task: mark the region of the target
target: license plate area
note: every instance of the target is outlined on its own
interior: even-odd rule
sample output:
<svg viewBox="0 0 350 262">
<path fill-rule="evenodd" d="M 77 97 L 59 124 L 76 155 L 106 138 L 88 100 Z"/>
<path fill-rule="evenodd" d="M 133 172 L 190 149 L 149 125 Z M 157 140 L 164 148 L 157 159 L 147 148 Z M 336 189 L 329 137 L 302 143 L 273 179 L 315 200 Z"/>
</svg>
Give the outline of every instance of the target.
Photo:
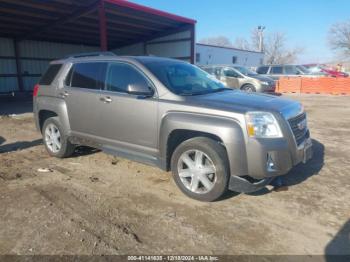
<svg viewBox="0 0 350 262">
<path fill-rule="evenodd" d="M 303 150 L 303 163 L 305 163 L 312 158 L 313 152 L 312 148 L 312 144 L 311 139 L 307 139 L 305 142 Z"/>
</svg>

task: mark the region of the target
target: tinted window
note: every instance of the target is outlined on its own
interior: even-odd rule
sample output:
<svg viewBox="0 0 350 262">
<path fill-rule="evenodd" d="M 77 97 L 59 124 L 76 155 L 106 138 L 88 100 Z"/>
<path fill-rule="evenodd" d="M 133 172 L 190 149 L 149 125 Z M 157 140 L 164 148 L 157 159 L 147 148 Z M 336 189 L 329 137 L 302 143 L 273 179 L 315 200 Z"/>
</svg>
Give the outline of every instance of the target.
<svg viewBox="0 0 350 262">
<path fill-rule="evenodd" d="M 297 72 L 296 67 L 292 66 L 286 66 L 284 67 L 285 73 L 286 74 L 293 75 L 297 74 Z"/>
<path fill-rule="evenodd" d="M 232 69 L 228 68 L 225 68 L 223 71 L 224 76 L 229 77 L 237 77 L 235 78 L 239 77 L 239 74 Z"/>
<path fill-rule="evenodd" d="M 50 85 L 56 76 L 59 70 L 61 69 L 62 65 L 63 64 L 53 64 L 52 66 L 51 64 L 45 73 L 41 78 L 39 82 L 39 84 L 44 85 Z"/>
<path fill-rule="evenodd" d="M 283 70 L 282 66 L 275 66 L 271 68 L 271 70 L 270 74 L 282 74 L 283 72 Z"/>
<path fill-rule="evenodd" d="M 103 86 L 107 64 L 102 62 L 95 62 L 91 63 L 79 63 L 74 65 L 73 67 L 73 71 L 71 81 L 71 86 L 74 87 L 84 88 L 91 89 L 101 89 Z"/>
<path fill-rule="evenodd" d="M 260 74 L 267 74 L 268 70 L 268 67 L 264 66 L 263 67 L 259 67 L 257 70 L 257 73 Z"/>
<path fill-rule="evenodd" d="M 150 84 L 146 78 L 138 71 L 130 65 L 119 63 L 113 63 L 109 65 L 107 72 L 106 89 L 110 91 L 122 92 L 127 93 L 128 85 L 133 84 L 137 85 L 150 86 Z"/>
</svg>

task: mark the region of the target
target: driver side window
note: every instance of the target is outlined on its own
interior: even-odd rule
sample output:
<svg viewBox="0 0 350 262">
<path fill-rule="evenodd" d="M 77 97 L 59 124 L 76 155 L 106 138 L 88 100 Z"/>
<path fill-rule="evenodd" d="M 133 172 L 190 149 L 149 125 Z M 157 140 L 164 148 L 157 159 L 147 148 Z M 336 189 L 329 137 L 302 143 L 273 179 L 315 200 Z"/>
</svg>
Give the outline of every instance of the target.
<svg viewBox="0 0 350 262">
<path fill-rule="evenodd" d="M 239 74 L 237 74 L 234 70 L 229 68 L 225 68 L 223 71 L 224 76 L 228 77 L 232 77 L 236 78 L 240 77 Z"/>
<path fill-rule="evenodd" d="M 150 86 L 148 80 L 139 72 L 136 69 L 129 65 L 121 63 L 112 63 L 108 65 L 105 89 L 111 91 L 124 93 L 128 93 L 128 86 L 131 85 Z"/>
</svg>

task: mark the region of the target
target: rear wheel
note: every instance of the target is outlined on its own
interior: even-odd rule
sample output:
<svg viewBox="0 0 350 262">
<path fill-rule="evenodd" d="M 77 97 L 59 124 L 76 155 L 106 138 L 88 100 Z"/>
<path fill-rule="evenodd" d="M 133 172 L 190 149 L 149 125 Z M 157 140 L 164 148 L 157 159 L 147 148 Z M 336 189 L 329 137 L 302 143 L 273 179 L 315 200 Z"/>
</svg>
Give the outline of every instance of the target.
<svg viewBox="0 0 350 262">
<path fill-rule="evenodd" d="M 241 90 L 248 92 L 256 92 L 256 88 L 252 85 L 251 84 L 247 84 L 243 86 L 242 85 Z"/>
<path fill-rule="evenodd" d="M 43 137 L 43 141 L 46 149 L 49 155 L 56 157 L 61 158 L 69 157 L 75 151 L 75 146 L 69 142 L 68 137 L 64 133 L 60 123 L 58 117 L 52 117 L 47 119 L 44 123 L 42 131 Z"/>
<path fill-rule="evenodd" d="M 172 156 L 171 165 L 173 176 L 176 183 L 183 193 L 194 199 L 202 201 L 214 201 L 221 197 L 227 190 L 228 184 L 229 172 L 226 152 L 223 146 L 216 141 L 205 137 L 197 137 L 185 141 L 178 146 Z"/>
</svg>

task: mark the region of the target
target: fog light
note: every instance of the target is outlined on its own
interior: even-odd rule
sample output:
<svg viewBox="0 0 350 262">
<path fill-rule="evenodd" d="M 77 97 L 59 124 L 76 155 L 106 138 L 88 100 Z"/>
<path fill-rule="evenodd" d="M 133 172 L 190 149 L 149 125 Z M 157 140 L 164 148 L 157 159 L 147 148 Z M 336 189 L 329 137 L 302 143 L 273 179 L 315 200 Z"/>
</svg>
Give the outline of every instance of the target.
<svg viewBox="0 0 350 262">
<path fill-rule="evenodd" d="M 267 155 L 267 171 L 270 172 L 276 171 L 276 167 L 272 157 L 272 155 L 273 154 L 269 153 Z"/>
</svg>

